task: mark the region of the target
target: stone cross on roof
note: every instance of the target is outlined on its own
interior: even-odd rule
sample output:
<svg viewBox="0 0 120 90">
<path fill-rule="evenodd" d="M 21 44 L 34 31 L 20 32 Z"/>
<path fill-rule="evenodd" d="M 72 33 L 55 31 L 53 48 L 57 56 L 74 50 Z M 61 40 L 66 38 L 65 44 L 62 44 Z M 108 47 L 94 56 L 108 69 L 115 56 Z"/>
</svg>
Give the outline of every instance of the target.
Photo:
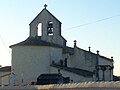
<svg viewBox="0 0 120 90">
<path fill-rule="evenodd" d="M 44 6 L 46 10 L 47 4 L 44 5 Z"/>
<path fill-rule="evenodd" d="M 74 42 L 74 48 L 76 45 L 77 41 L 75 39 Z"/>
</svg>

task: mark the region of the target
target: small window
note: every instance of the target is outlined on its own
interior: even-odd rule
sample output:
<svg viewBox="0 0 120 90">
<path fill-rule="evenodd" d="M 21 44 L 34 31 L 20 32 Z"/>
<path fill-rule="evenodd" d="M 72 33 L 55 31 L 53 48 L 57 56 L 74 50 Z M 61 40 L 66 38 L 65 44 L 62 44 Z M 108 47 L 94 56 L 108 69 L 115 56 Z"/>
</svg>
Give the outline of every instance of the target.
<svg viewBox="0 0 120 90">
<path fill-rule="evenodd" d="M 39 23 L 38 26 L 38 36 L 41 36 L 42 34 L 42 23 Z"/>
<path fill-rule="evenodd" d="M 48 24 L 47 30 L 47 34 L 50 36 L 53 35 L 53 22 L 49 21 Z"/>
</svg>

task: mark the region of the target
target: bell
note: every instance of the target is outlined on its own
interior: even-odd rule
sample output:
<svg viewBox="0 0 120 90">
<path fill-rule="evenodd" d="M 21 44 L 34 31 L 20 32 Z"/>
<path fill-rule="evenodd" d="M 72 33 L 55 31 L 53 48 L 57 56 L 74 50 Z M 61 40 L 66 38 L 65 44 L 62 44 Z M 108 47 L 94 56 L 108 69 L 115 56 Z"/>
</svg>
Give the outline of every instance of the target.
<svg viewBox="0 0 120 90">
<path fill-rule="evenodd" d="M 50 20 L 50 22 L 48 22 L 48 28 L 47 26 L 48 30 L 48 34 L 53 34 L 53 24 Z"/>
<path fill-rule="evenodd" d="M 48 28 L 48 34 L 52 34 L 53 33 L 53 29 L 52 28 Z"/>
</svg>

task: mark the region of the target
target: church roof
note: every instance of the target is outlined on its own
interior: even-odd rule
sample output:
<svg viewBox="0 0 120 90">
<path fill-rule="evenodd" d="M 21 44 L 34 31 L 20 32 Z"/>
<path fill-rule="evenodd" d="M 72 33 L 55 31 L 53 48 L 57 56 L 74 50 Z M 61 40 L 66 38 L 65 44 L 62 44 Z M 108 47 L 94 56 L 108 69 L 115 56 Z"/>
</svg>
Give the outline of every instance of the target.
<svg viewBox="0 0 120 90">
<path fill-rule="evenodd" d="M 63 70 L 77 74 L 85 77 L 92 77 L 93 76 L 93 72 L 88 71 L 86 70 L 75 68 L 62 66 L 60 65 L 53 64 L 50 66 L 58 68 L 62 70 Z"/>
<path fill-rule="evenodd" d="M 108 58 L 99 54 L 99 57 L 109 61 L 112 62 L 113 62 L 113 59 Z M 90 55 L 97 55 L 98 57 L 98 54 L 93 53 L 93 52 L 82 49 L 77 47 L 79 49 L 85 52 L 90 53 L 92 54 Z"/>
<path fill-rule="evenodd" d="M 69 53 L 71 55 L 75 54 L 74 53 L 74 48 L 66 46 L 66 47 L 63 48 L 63 53 Z"/>
<path fill-rule="evenodd" d="M 74 53 L 74 48 L 71 47 L 67 47 L 67 46 L 63 49 L 63 53 L 70 53 L 68 54 L 73 55 Z M 91 55 L 93 55 L 98 56 L 98 54 L 96 54 L 92 52 L 82 49 L 78 47 L 76 48 L 80 50 L 81 50 L 87 53 L 91 53 Z M 99 55 L 100 58 L 102 58 L 111 62 L 113 62 L 113 59 L 111 59 L 101 55 Z"/>
<path fill-rule="evenodd" d="M 10 46 L 10 48 L 11 48 L 15 46 L 52 46 L 61 48 L 61 46 L 53 43 L 51 43 L 41 40 L 41 36 L 37 36 L 35 37 L 29 37 L 25 40 L 21 42 Z"/>
</svg>

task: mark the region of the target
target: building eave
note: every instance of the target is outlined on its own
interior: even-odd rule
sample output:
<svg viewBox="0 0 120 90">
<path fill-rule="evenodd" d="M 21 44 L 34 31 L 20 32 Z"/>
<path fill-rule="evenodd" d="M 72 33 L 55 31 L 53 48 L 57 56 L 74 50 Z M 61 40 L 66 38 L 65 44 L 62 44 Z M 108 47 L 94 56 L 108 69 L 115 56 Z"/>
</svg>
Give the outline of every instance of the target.
<svg viewBox="0 0 120 90">
<path fill-rule="evenodd" d="M 6 67 L 1 67 L 0 70 L 0 72 L 10 72 L 11 70 L 11 66 L 4 66 Z"/>
<path fill-rule="evenodd" d="M 52 43 L 51 43 L 41 40 L 41 37 L 37 36 L 35 37 L 29 37 L 25 40 L 21 42 L 10 46 L 10 48 L 17 46 L 49 46 L 53 47 L 64 48 L 62 46 Z"/>
</svg>

